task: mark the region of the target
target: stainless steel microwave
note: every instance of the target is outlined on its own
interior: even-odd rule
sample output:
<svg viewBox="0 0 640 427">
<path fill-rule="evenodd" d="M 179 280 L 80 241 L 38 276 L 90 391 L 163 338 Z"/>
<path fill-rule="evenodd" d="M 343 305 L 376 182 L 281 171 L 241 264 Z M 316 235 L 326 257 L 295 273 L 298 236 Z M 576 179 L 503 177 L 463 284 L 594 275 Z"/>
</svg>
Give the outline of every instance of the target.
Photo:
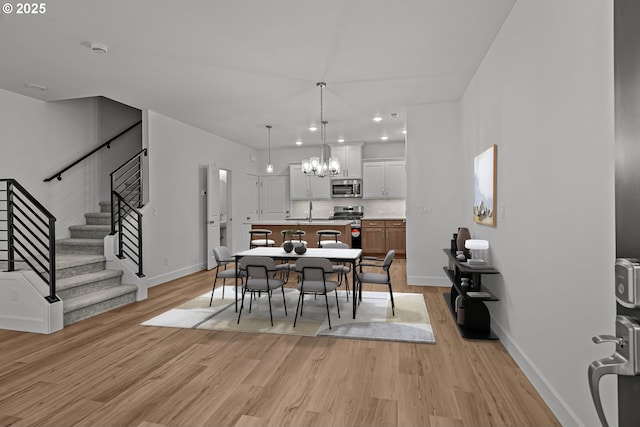
<svg viewBox="0 0 640 427">
<path fill-rule="evenodd" d="M 362 198 L 362 179 L 332 179 L 331 182 L 331 194 L 332 198 Z"/>
</svg>

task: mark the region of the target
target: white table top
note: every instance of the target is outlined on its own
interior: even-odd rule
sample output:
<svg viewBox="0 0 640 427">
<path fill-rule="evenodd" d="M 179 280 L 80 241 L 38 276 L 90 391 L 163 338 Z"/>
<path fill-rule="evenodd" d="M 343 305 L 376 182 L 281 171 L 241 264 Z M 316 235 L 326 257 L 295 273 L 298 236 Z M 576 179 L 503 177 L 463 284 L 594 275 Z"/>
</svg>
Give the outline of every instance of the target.
<svg viewBox="0 0 640 427">
<path fill-rule="evenodd" d="M 264 256 L 281 259 L 295 259 L 303 257 L 312 257 L 325 258 L 335 260 L 341 260 L 356 261 L 362 254 L 362 249 L 349 249 L 327 248 L 308 248 L 304 254 L 300 255 L 293 251 L 289 253 L 285 252 L 283 248 L 279 247 L 259 247 L 248 250 L 239 252 L 233 255 L 237 257 L 252 256 Z"/>
</svg>

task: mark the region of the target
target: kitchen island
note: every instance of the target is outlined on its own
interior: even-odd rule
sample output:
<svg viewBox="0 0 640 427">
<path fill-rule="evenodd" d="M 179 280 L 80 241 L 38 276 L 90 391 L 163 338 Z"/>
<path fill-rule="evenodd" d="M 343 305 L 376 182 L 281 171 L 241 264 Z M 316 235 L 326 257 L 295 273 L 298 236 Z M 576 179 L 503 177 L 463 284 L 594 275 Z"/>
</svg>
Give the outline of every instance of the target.
<svg viewBox="0 0 640 427">
<path fill-rule="evenodd" d="M 307 220 L 273 220 L 257 221 L 251 222 L 252 229 L 268 229 L 272 231 L 271 239 L 275 241 L 275 246 L 279 246 L 283 244 L 282 233 L 283 230 L 302 230 L 306 232 L 302 239 L 306 241 L 309 248 L 317 248 L 318 239 L 316 232 L 320 230 L 336 230 L 342 232 L 338 240 L 351 245 L 351 220 L 322 220 L 318 219 L 310 222 Z"/>
</svg>

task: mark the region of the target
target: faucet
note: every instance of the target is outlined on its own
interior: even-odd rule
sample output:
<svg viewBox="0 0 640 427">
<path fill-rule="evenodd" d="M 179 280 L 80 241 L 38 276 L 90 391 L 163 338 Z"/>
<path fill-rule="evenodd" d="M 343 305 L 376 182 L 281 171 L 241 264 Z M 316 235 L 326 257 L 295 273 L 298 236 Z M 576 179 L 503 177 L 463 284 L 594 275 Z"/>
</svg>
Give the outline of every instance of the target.
<svg viewBox="0 0 640 427">
<path fill-rule="evenodd" d="M 308 218 L 310 223 L 312 222 L 312 213 L 313 205 L 312 200 L 309 200 L 309 214 Z"/>
</svg>

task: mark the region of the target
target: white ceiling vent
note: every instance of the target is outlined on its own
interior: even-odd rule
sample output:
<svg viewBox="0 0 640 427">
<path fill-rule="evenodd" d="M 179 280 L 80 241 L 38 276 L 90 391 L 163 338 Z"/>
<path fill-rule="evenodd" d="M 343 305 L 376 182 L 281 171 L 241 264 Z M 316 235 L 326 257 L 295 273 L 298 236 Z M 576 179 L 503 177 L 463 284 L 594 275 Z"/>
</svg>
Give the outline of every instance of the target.
<svg viewBox="0 0 640 427">
<path fill-rule="evenodd" d="M 109 49 L 107 45 L 101 43 L 97 43 L 93 42 L 95 43 L 91 43 L 91 50 L 96 53 L 100 54 L 104 54 L 108 53 L 108 49 Z"/>
</svg>

